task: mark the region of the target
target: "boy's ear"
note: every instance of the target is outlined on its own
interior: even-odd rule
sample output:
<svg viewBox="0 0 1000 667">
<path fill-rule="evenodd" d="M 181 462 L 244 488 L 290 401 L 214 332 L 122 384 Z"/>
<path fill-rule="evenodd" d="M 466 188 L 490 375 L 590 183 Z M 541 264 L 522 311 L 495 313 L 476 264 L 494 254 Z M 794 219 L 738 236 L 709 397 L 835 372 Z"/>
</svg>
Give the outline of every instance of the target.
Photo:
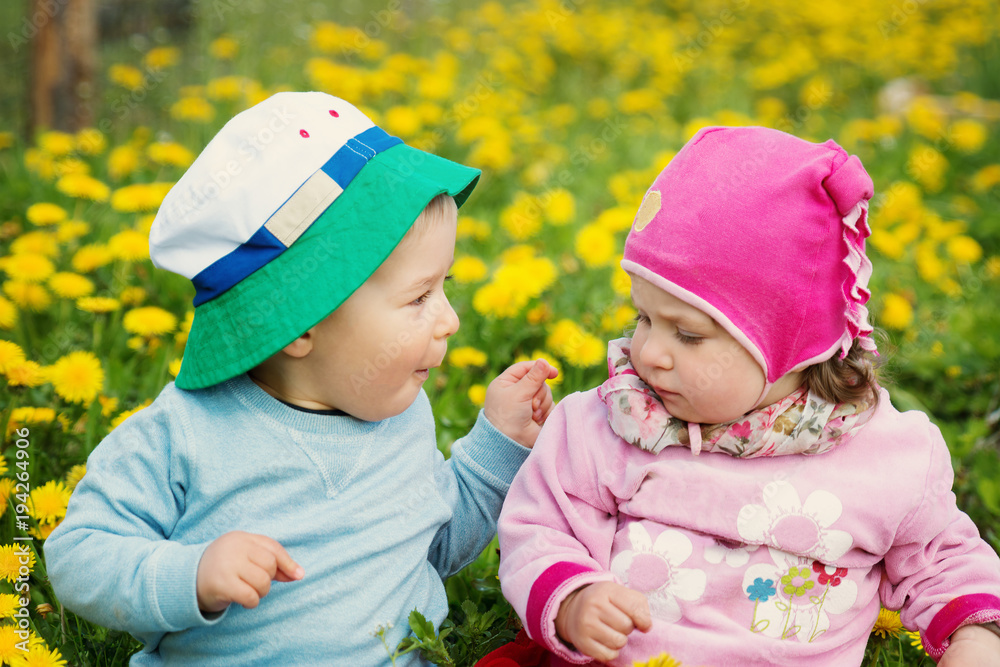
<svg viewBox="0 0 1000 667">
<path fill-rule="evenodd" d="M 307 356 L 311 351 L 313 347 L 313 329 L 311 328 L 297 338 L 291 343 L 285 346 L 282 351 L 290 357 L 298 359 Z"/>
</svg>

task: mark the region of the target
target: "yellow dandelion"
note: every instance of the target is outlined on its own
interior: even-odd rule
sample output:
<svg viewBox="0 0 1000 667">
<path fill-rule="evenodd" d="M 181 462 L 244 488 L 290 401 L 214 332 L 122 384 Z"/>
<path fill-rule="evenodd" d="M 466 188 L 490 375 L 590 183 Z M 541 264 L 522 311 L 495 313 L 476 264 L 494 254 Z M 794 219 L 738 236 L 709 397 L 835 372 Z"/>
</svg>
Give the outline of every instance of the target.
<svg viewBox="0 0 1000 667">
<path fill-rule="evenodd" d="M 111 151 L 108 157 L 108 173 L 112 179 L 118 180 L 133 173 L 140 165 L 141 159 L 141 153 L 132 145 L 127 144 L 115 148 Z"/>
<path fill-rule="evenodd" d="M 107 147 L 107 140 L 104 134 L 99 130 L 95 128 L 85 128 L 76 133 L 76 145 L 78 152 L 86 155 L 95 156 L 104 152 Z"/>
<path fill-rule="evenodd" d="M 53 524 L 64 517 L 71 493 L 70 489 L 66 488 L 63 482 L 52 480 L 40 487 L 36 486 L 31 490 L 29 496 L 28 509 L 30 516 L 40 523 Z"/>
<path fill-rule="evenodd" d="M 115 311 L 121 308 L 121 303 L 116 299 L 109 297 L 84 297 L 77 300 L 76 304 L 79 309 L 87 312 L 98 313 L 106 313 Z"/>
<path fill-rule="evenodd" d="M 0 297 L 0 329 L 4 329 L 8 330 L 13 329 L 17 322 L 18 316 L 18 312 L 13 303 L 4 297 Z"/>
<path fill-rule="evenodd" d="M 111 197 L 111 207 L 120 212 L 132 213 L 155 210 L 159 207 L 167 193 L 173 185 L 173 183 L 155 182 L 129 185 L 115 190 Z"/>
<path fill-rule="evenodd" d="M 143 72 L 134 66 L 121 64 L 114 64 L 109 67 L 108 74 L 109 79 L 115 84 L 134 91 L 138 89 L 143 85 L 145 78 Z"/>
<path fill-rule="evenodd" d="M 77 464 L 70 469 L 66 475 L 66 487 L 72 492 L 86 474 L 86 464 Z"/>
<path fill-rule="evenodd" d="M 540 231 L 542 224 L 542 211 L 536 197 L 523 192 L 518 192 L 511 205 L 503 209 L 500 214 L 500 224 L 514 240 L 521 241 L 532 238 Z"/>
<path fill-rule="evenodd" d="M 107 417 L 118 410 L 119 405 L 119 401 L 117 397 L 110 397 L 102 395 L 97 397 L 100 404 L 102 416 Z"/>
<path fill-rule="evenodd" d="M 486 278 L 488 271 L 487 265 L 480 258 L 464 255 L 455 259 L 451 272 L 455 280 L 459 283 L 473 283 L 481 281 Z"/>
<path fill-rule="evenodd" d="M 144 288 L 136 286 L 129 286 L 122 290 L 118 297 L 122 304 L 130 306 L 136 306 L 142 303 L 147 297 L 147 293 Z"/>
<path fill-rule="evenodd" d="M 634 321 L 637 311 L 629 305 L 622 304 L 607 313 L 602 317 L 601 324 L 603 330 L 610 333 L 620 334 Z"/>
<path fill-rule="evenodd" d="M 0 477 L 0 515 L 1 517 L 8 507 L 10 497 L 14 493 L 16 482 L 13 478 L 7 477 Z"/>
<path fill-rule="evenodd" d="M 110 430 L 113 430 L 122 424 L 126 419 L 149 406 L 152 402 L 152 400 L 146 400 L 146 401 L 132 409 L 121 413 L 110 423 Z"/>
<path fill-rule="evenodd" d="M 928 145 L 918 145 L 913 147 L 909 153 L 906 169 L 908 174 L 929 192 L 939 192 L 944 186 L 944 179 L 949 166 L 948 160 L 940 152 Z"/>
<path fill-rule="evenodd" d="M 605 361 L 606 355 L 606 346 L 601 340 L 586 331 L 575 322 L 569 319 L 563 319 L 554 324 L 550 329 L 546 344 L 555 354 L 564 359 L 572 366 L 579 367 L 589 367 Z"/>
<path fill-rule="evenodd" d="M 140 261 L 149 258 L 149 241 L 148 236 L 136 230 L 126 229 L 112 236 L 108 241 L 108 247 L 111 253 L 117 258 L 126 261 Z"/>
<path fill-rule="evenodd" d="M 79 273 L 89 273 L 112 262 L 115 256 L 106 244 L 89 244 L 79 248 L 72 258 L 71 263 L 72 267 Z"/>
<path fill-rule="evenodd" d="M 123 317 L 123 328 L 130 333 L 145 337 L 149 337 L 171 333 L 177 327 L 177 319 L 175 315 L 161 308 L 154 306 L 147 306 L 130 310 Z"/>
<path fill-rule="evenodd" d="M 49 232 L 39 230 L 35 230 L 22 234 L 11 243 L 10 249 L 12 254 L 30 253 L 43 255 L 50 258 L 55 257 L 59 254 L 58 240 L 56 236 Z"/>
<path fill-rule="evenodd" d="M 29 532 L 34 538 L 41 540 L 46 540 L 50 535 L 58 526 L 62 522 L 59 520 L 54 523 L 40 523 L 36 526 L 31 528 Z"/>
<path fill-rule="evenodd" d="M 978 121 L 971 119 L 960 119 L 953 122 L 949 129 L 949 139 L 956 149 L 964 153 L 974 153 L 979 151 L 987 141 L 988 135 L 986 127 Z"/>
<path fill-rule="evenodd" d="M 880 319 L 881 323 L 888 328 L 899 330 L 904 330 L 909 327 L 912 323 L 914 315 L 912 306 L 906 298 L 896 293 L 889 293 L 883 298 Z"/>
<path fill-rule="evenodd" d="M 144 58 L 144 63 L 147 67 L 157 70 L 164 69 L 175 66 L 179 62 L 180 56 L 180 50 L 176 47 L 168 46 L 166 47 L 156 47 L 147 52 Z"/>
<path fill-rule="evenodd" d="M 963 371 L 961 366 L 957 365 L 950 365 L 945 370 L 946 375 L 950 378 L 955 379 L 961 376 Z"/>
<path fill-rule="evenodd" d="M 50 423 L 56 419 L 55 411 L 51 408 L 43 407 L 23 406 L 12 411 L 10 417 L 8 424 L 8 432 L 12 432 L 25 424 L 45 424 Z"/>
<path fill-rule="evenodd" d="M 10 367 L 23 363 L 26 358 L 23 349 L 15 343 L 7 340 L 0 340 L 0 374 L 5 374 Z"/>
<path fill-rule="evenodd" d="M 404 137 L 411 137 L 417 134 L 422 128 L 422 121 L 420 115 L 413 107 L 398 105 L 390 108 L 386 111 L 383 120 L 386 130 L 392 134 Z"/>
<path fill-rule="evenodd" d="M 881 608 L 877 618 L 873 627 L 870 633 L 877 635 L 883 639 L 898 637 L 903 628 L 900 620 L 900 616 L 899 612 Z"/>
<path fill-rule="evenodd" d="M 29 206 L 26 212 L 26 217 L 29 222 L 39 226 L 43 226 L 55 224 L 67 219 L 68 215 L 66 211 L 61 207 L 55 204 L 46 202 L 41 202 Z"/>
<path fill-rule="evenodd" d="M 48 284 L 53 293 L 62 298 L 76 299 L 91 295 L 94 291 L 95 287 L 93 282 L 84 276 L 70 272 L 59 272 L 49 278 Z"/>
<path fill-rule="evenodd" d="M 22 641 L 18 634 L 16 634 L 16 626 L 12 624 L 4 624 L 0 626 L 0 665 L 13 665 L 24 653 L 17 645 Z M 14 579 L 17 579 L 15 574 Z"/>
<path fill-rule="evenodd" d="M 478 407 L 482 407 L 485 402 L 486 391 L 487 389 L 485 385 L 481 384 L 475 384 L 470 386 L 467 392 L 467 396 L 472 404 Z"/>
<path fill-rule="evenodd" d="M 575 240 L 575 253 L 589 267 L 607 266 L 617 258 L 617 245 L 614 235 L 603 226 L 593 223 L 583 227 L 578 233 Z"/>
<path fill-rule="evenodd" d="M 56 233 L 56 240 L 62 242 L 72 241 L 86 235 L 90 230 L 89 224 L 81 220 L 67 220 L 59 224 Z"/>
<path fill-rule="evenodd" d="M 12 667 L 65 667 L 67 663 L 62 657 L 58 649 L 54 648 L 49 648 L 44 642 L 40 641 L 35 643 L 30 643 L 27 653 L 22 652 L 15 660 L 12 664 Z"/>
<path fill-rule="evenodd" d="M 8 470 L 8 465 L 6 459 L 0 456 L 0 476 L 6 474 Z"/>
<path fill-rule="evenodd" d="M 557 188 L 547 193 L 542 197 L 543 205 L 543 209 L 546 220 L 551 224 L 558 226 L 568 224 L 574 219 L 576 211 L 575 200 L 572 194 L 568 191 L 561 188 Z"/>
<path fill-rule="evenodd" d="M 631 293 L 631 278 L 620 266 L 618 261 L 614 262 L 615 268 L 611 280 L 611 285 L 614 292 L 619 296 L 629 298 Z"/>
<path fill-rule="evenodd" d="M 486 353 L 475 348 L 466 346 L 453 349 L 448 353 L 448 360 L 451 365 L 457 368 L 476 367 L 480 367 L 485 366 L 488 360 Z"/>
<path fill-rule="evenodd" d="M 204 123 L 211 121 L 215 114 L 215 109 L 208 101 L 200 97 L 185 97 L 180 99 L 171 106 L 170 113 L 173 118 L 178 120 L 200 122 Z"/>
<path fill-rule="evenodd" d="M 36 312 L 41 312 L 47 309 L 51 303 L 51 297 L 44 287 L 35 283 L 19 280 L 13 280 L 3 283 L 3 292 L 21 309 Z"/>
<path fill-rule="evenodd" d="M 59 177 L 69 175 L 89 175 L 91 171 L 89 164 L 78 158 L 71 157 L 58 160 L 54 166 L 54 176 Z"/>
<path fill-rule="evenodd" d="M 968 236 L 962 235 L 958 235 L 947 240 L 946 247 L 948 254 L 957 262 L 971 264 L 977 262 L 982 258 L 983 250 L 979 243 L 974 239 Z"/>
<path fill-rule="evenodd" d="M 194 153 L 182 145 L 174 142 L 156 142 L 148 146 L 146 150 L 148 156 L 150 160 L 158 164 L 175 166 L 180 167 L 188 167 L 194 161 L 195 157 Z"/>
<path fill-rule="evenodd" d="M 74 351 L 62 357 L 46 370 L 46 374 L 56 393 L 65 400 L 72 403 L 81 403 L 88 405 L 95 399 L 103 384 L 104 378 L 104 372 L 99 360 L 91 351 Z"/>
<path fill-rule="evenodd" d="M 12 279 L 35 283 L 44 281 L 54 273 L 55 268 L 51 261 L 43 255 L 32 253 L 23 253 L 4 258 L 4 262 L 0 266 Z"/>
<path fill-rule="evenodd" d="M 481 241 L 489 238 L 491 234 L 491 226 L 487 222 L 466 216 L 460 216 L 458 220 L 457 231 L 457 239 L 469 238 Z"/>
<path fill-rule="evenodd" d="M 47 131 L 40 134 L 37 142 L 40 149 L 51 156 L 60 157 L 71 154 L 76 148 L 75 136 L 64 132 L 56 131 Z"/>
<path fill-rule="evenodd" d="M 14 613 L 22 607 L 19 602 L 20 598 L 19 594 L 9 593 L 0 594 L 0 618 L 13 618 Z"/>
<path fill-rule="evenodd" d="M 926 649 L 925 649 L 919 632 L 907 631 L 903 631 L 909 641 L 911 646 L 918 649 L 926 654 Z"/>
<path fill-rule="evenodd" d="M 27 387 L 33 387 L 41 385 L 45 382 L 45 376 L 42 367 L 34 361 L 27 360 L 18 364 L 14 364 L 6 371 L 7 381 L 10 386 Z"/>
<path fill-rule="evenodd" d="M 231 60 L 239 53 L 240 45 L 235 39 L 227 35 L 223 35 L 211 42 L 209 46 L 209 51 L 212 56 L 221 60 Z"/>
<path fill-rule="evenodd" d="M 644 662 L 633 661 L 633 667 L 683 667 L 682 663 L 666 653 L 659 654 L 661 655 Z"/>
<path fill-rule="evenodd" d="M 168 367 L 168 371 L 172 377 L 176 377 L 179 373 L 182 363 L 182 358 L 176 358 L 169 363 Z"/>
<path fill-rule="evenodd" d="M 25 567 L 30 573 L 37 562 L 33 551 L 22 543 L 0 546 L 0 576 L 13 584 L 21 574 L 21 568 Z M 3 657 L 2 650 L 0 650 L 0 661 Z M 0 625 L 0 630 L 9 626 Z M 4 642 L 0 640 L 0 647 Z"/>
<path fill-rule="evenodd" d="M 188 311 L 185 315 L 175 335 L 175 341 L 179 349 L 185 345 L 193 322 L 194 315 L 194 311 Z"/>
<path fill-rule="evenodd" d="M 24 157 L 24 163 L 27 169 L 47 181 L 52 180 L 56 175 L 56 161 L 52 156 L 38 148 L 31 147 L 25 150 Z"/>
<path fill-rule="evenodd" d="M 13 146 L 15 138 L 14 133 L 8 131 L 0 132 L 0 150 L 4 150 L 9 148 Z"/>
<path fill-rule="evenodd" d="M 69 174 L 60 178 L 56 184 L 57 190 L 71 197 L 101 202 L 106 201 L 110 195 L 110 188 L 102 182 L 88 175 L 82 174 Z"/>
</svg>

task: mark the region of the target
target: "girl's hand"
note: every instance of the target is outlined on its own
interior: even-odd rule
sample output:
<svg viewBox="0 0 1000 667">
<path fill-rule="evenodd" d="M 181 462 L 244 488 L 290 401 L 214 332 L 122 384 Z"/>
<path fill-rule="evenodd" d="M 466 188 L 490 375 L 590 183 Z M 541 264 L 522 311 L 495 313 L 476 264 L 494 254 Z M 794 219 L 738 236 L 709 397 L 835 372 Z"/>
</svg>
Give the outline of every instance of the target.
<svg viewBox="0 0 1000 667">
<path fill-rule="evenodd" d="M 646 633 L 651 627 L 651 618 L 647 600 L 641 593 L 614 582 L 601 582 L 585 586 L 570 594 L 562 603 L 555 621 L 557 633 L 563 641 L 573 646 L 578 651 L 598 661 L 606 662 L 617 658 L 620 650 L 626 645 L 628 636 L 634 628 Z"/>
<path fill-rule="evenodd" d="M 989 630 L 977 625 L 968 625 L 960 628 L 952 635 L 950 645 L 937 665 L 941 667 L 963 667 L 975 665 L 977 667 L 1000 667 L 1000 637 Z"/>
<path fill-rule="evenodd" d="M 520 362 L 511 366 L 490 383 L 486 393 L 484 409 L 486 417 L 496 428 L 515 441 L 529 449 L 533 446 L 543 423 L 550 413 L 554 405 L 551 391 L 545 381 L 558 376 L 558 370 L 542 359 Z"/>
<path fill-rule="evenodd" d="M 233 531 L 218 538 L 207 547 L 198 565 L 196 590 L 199 607 L 203 612 L 210 613 L 223 611 L 230 603 L 235 602 L 248 609 L 256 607 L 261 599 L 269 592 L 272 580 L 287 582 L 301 579 L 304 574 L 303 568 L 294 562 L 285 549 L 276 541 L 264 536 L 237 531 Z"/>
</svg>

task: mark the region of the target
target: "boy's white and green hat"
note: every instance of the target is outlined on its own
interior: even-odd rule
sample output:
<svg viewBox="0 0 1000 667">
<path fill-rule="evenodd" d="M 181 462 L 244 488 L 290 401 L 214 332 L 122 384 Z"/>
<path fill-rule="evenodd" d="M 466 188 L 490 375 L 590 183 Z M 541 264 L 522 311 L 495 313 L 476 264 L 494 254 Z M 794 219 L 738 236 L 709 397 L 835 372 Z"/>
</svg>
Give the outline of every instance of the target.
<svg viewBox="0 0 1000 667">
<path fill-rule="evenodd" d="M 150 231 L 150 251 L 153 264 L 190 278 L 196 287 L 195 314 L 176 386 L 186 389 L 205 388 L 244 373 L 274 354 L 332 312 L 383 263 L 427 204 L 438 194 L 452 195 L 460 207 L 474 188 L 481 172 L 411 147 L 384 132 L 354 106 L 343 100 L 320 92 L 288 92 L 275 95 L 234 117 L 221 129 L 164 199 Z"/>
</svg>

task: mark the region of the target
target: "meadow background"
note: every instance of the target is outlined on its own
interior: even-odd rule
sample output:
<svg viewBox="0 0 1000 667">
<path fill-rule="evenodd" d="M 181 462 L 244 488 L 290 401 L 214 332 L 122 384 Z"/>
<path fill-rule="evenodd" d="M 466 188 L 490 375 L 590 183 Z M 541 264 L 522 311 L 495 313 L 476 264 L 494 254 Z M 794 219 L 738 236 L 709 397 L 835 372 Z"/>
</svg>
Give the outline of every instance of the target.
<svg viewBox="0 0 1000 667">
<path fill-rule="evenodd" d="M 49 131 L 25 138 L 27 49 L 19 43 L 27 2 L 0 5 L 0 282 L 0 645 L 0 665 L 117 665 L 138 645 L 126 635 L 88 624 L 60 606 L 45 577 L 44 538 L 60 520 L 89 453 L 108 432 L 151 401 L 178 370 L 192 313 L 193 289 L 186 280 L 151 267 L 146 240 L 152 216 L 167 190 L 227 118 L 279 90 L 322 90 L 355 102 L 390 133 L 420 147 L 484 170 L 482 181 L 462 212 L 451 300 L 463 321 L 444 364 L 428 382 L 443 452 L 471 427 L 489 380 L 513 360 L 542 354 L 563 371 L 552 387 L 557 398 L 602 382 L 606 339 L 618 337 L 632 319 L 627 278 L 618 266 L 625 236 L 647 186 L 688 137 L 704 125 L 766 125 L 818 142 L 832 137 L 861 158 L 875 181 L 869 248 L 875 265 L 870 306 L 875 324 L 886 330 L 887 380 L 896 407 L 924 409 L 942 430 L 954 455 L 956 495 L 992 546 L 1000 550 L 1000 141 L 1000 10 L 993 0 L 875 0 L 867 4 L 806 0 L 772 2 L 556 0 L 533 2 L 310 2 L 299 0 L 203 0 L 169 3 L 135 0 L 123 29 L 102 38 L 95 127 L 72 134 Z M 453 612 L 440 636 L 419 632 L 455 665 L 466 665 L 515 634 L 517 622 L 499 593 L 493 547 L 447 585 Z M 890 612 L 874 627 L 867 664 L 932 664 Z M 31 662 L 14 648 L 18 543 L 31 545 Z"/>
</svg>

